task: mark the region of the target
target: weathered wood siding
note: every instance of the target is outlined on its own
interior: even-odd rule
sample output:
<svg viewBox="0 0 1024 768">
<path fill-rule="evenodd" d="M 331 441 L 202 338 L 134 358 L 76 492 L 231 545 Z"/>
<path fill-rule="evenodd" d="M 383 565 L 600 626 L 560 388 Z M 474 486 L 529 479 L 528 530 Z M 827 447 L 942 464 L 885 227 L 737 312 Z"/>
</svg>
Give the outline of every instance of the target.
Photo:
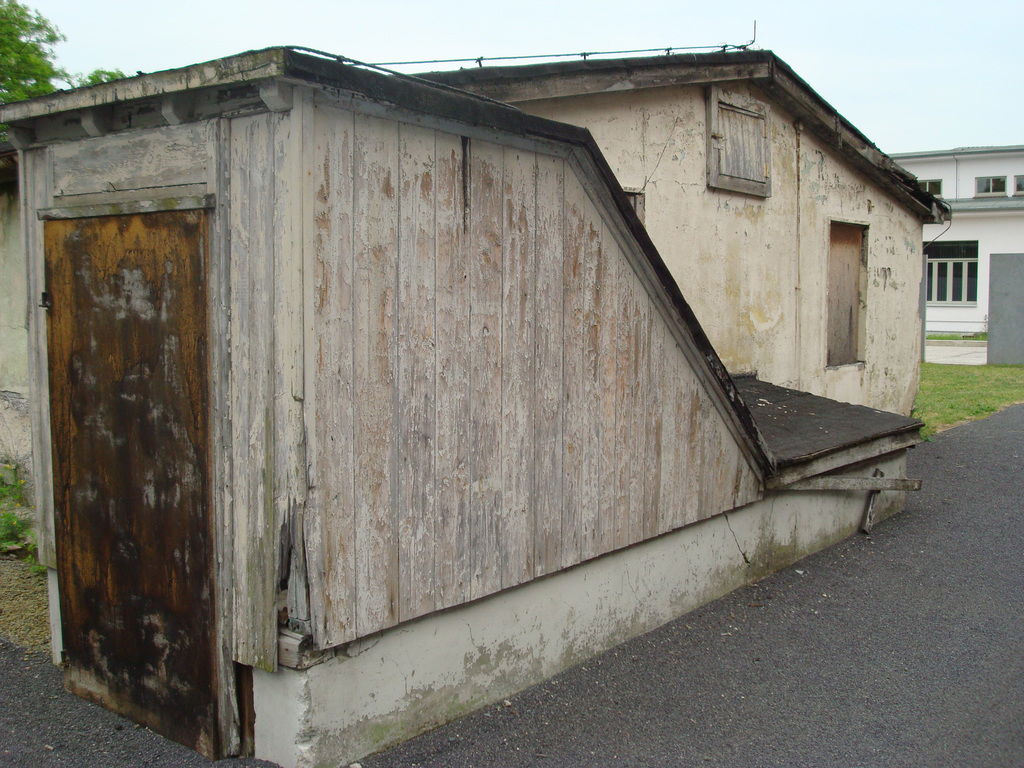
<svg viewBox="0 0 1024 768">
<path fill-rule="evenodd" d="M 313 285 L 305 407 L 310 491 L 304 513 L 310 616 L 315 642 L 321 647 L 339 644 L 436 610 L 476 599 L 751 501 L 759 495 L 758 479 L 681 349 L 662 312 L 567 159 L 319 105 L 308 112 L 306 222 Z"/>
<path fill-rule="evenodd" d="M 230 327 L 227 355 L 230 361 L 227 381 L 230 433 L 223 436 L 230 444 L 230 480 L 225 512 L 231 517 L 233 561 L 232 581 L 235 660 L 254 666 L 273 669 L 276 663 L 276 612 L 280 575 L 278 571 L 279 532 L 283 518 L 275 501 L 275 426 L 275 404 L 284 393 L 275 390 L 274 324 L 275 316 L 275 232 L 275 140 L 283 122 L 279 115 L 269 113 L 233 119 L 229 136 L 230 210 L 230 254 L 228 262 L 230 291 Z"/>
</svg>

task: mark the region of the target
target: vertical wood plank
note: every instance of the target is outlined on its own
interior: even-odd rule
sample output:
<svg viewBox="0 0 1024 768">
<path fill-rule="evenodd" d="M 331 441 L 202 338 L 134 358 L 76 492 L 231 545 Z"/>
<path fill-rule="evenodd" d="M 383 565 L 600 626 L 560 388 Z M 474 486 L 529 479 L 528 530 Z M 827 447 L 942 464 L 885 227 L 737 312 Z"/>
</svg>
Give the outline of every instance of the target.
<svg viewBox="0 0 1024 768">
<path fill-rule="evenodd" d="M 695 398 L 697 415 L 693 439 L 695 447 L 700 454 L 699 471 L 695 478 L 698 484 L 698 502 L 697 519 L 703 519 L 717 513 L 713 484 L 710 480 L 714 473 L 718 453 L 712 404 L 703 389 L 698 387 Z"/>
<path fill-rule="evenodd" d="M 676 420 L 685 433 L 681 436 L 685 441 L 685 451 L 680 461 L 685 470 L 681 477 L 681 482 L 679 493 L 681 500 L 677 521 L 680 526 L 698 521 L 701 507 L 701 480 L 704 470 L 704 455 L 700 429 L 702 415 L 700 410 L 699 383 L 690 371 L 686 371 L 685 387 L 676 407 Z"/>
<path fill-rule="evenodd" d="M 397 426 L 396 397 L 396 302 L 398 243 L 395 234 L 398 223 L 398 123 L 359 114 L 355 118 L 354 184 L 355 276 L 354 378 L 356 483 L 355 504 L 356 523 L 355 536 L 357 609 L 356 616 L 357 633 L 364 635 L 398 622 L 398 557 L 395 503 Z"/>
<path fill-rule="evenodd" d="M 502 333 L 502 508 L 498 526 L 498 540 L 502 549 L 501 566 L 501 583 L 504 588 L 532 579 L 534 569 L 532 489 L 534 465 L 535 363 L 534 315 L 536 296 L 536 259 L 534 233 L 537 188 L 536 154 L 505 147 L 502 199 L 503 203 L 502 305 L 503 328 Z"/>
<path fill-rule="evenodd" d="M 617 264 L 623 259 L 611 232 L 605 224 L 601 223 L 600 241 L 595 268 L 595 288 L 594 311 L 597 328 L 597 351 L 596 382 L 598 405 L 596 412 L 597 419 L 596 468 L 594 479 L 597 486 L 597 524 L 595 534 L 595 554 L 611 551 L 615 547 L 616 408 L 616 337 L 618 332 L 615 296 L 616 292 Z"/>
<path fill-rule="evenodd" d="M 632 268 L 621 258 L 616 265 L 615 288 L 615 312 L 617 319 L 616 344 L 616 379 L 615 386 L 617 419 L 615 436 L 616 452 L 614 538 L 614 546 L 619 549 L 630 543 L 631 489 L 634 475 L 640 470 L 633 449 L 634 416 L 637 385 L 636 354 L 637 337 L 633 317 L 635 300 Z"/>
<path fill-rule="evenodd" d="M 470 180 L 471 198 L 470 255 L 471 307 L 470 328 L 471 350 L 471 386 L 470 409 L 472 428 L 471 472 L 473 520 L 471 528 L 474 558 L 470 597 L 475 598 L 499 590 L 501 583 L 500 560 L 502 551 L 499 536 L 499 517 L 502 507 L 501 426 L 502 378 L 502 202 L 503 150 L 499 145 L 473 140 L 470 149 Z"/>
<path fill-rule="evenodd" d="M 273 360 L 273 446 L 271 450 L 273 500 L 276 518 L 281 522 L 286 538 L 281 545 L 288 550 L 280 553 L 282 567 L 288 568 L 286 596 L 289 618 L 305 628 L 309 623 L 309 612 L 303 522 L 306 497 L 306 443 L 304 426 L 305 386 L 305 312 L 302 214 L 304 171 L 303 134 L 308 94 L 300 94 L 292 111 L 274 114 L 270 119 L 273 132 L 273 207 L 267 214 L 273 218 L 273 319 L 272 338 Z"/>
<path fill-rule="evenodd" d="M 589 201 L 575 176 L 565 173 L 565 203 L 563 269 L 563 382 L 563 489 L 561 565 L 567 567 L 580 561 L 582 552 L 583 490 L 588 479 L 585 473 L 586 451 L 588 445 L 584 350 L 586 341 L 585 290 L 584 286 L 586 227 L 584 212 Z"/>
<path fill-rule="evenodd" d="M 466 194 L 470 144 L 468 139 L 445 133 L 437 133 L 435 190 L 437 206 L 436 237 L 436 309 L 437 317 L 436 352 L 436 433 L 435 484 L 437 518 L 435 522 L 435 585 L 439 609 L 469 601 L 472 566 L 470 474 L 471 439 L 470 402 L 470 290 L 467 230 L 471 219 Z"/>
<path fill-rule="evenodd" d="M 231 475 L 231 406 L 229 380 L 230 359 L 230 209 L 230 119 L 219 118 L 207 124 L 208 188 L 216 197 L 218 204 L 210 213 L 208 314 L 210 323 L 209 388 L 210 404 L 211 508 L 215 529 L 215 565 L 216 605 L 231 606 L 234 551 Z M 231 610 L 216 610 L 213 625 L 219 646 L 218 673 L 222 686 L 220 693 L 220 737 L 226 753 L 233 754 L 239 750 L 241 740 L 237 682 L 234 672 L 234 616 Z"/>
<path fill-rule="evenodd" d="M 50 390 L 48 380 L 47 327 L 45 311 L 37 306 L 37 299 L 46 288 L 43 237 L 43 224 L 35 217 L 35 210 L 52 205 L 50 149 L 42 148 L 22 152 L 19 170 L 21 243 L 26 262 L 28 291 L 29 389 L 34 491 L 36 500 L 37 555 L 41 564 L 51 568 L 57 568 L 54 525 L 52 448 L 50 434 Z"/>
<path fill-rule="evenodd" d="M 435 363 L 435 186 L 434 175 L 435 141 L 433 130 L 403 124 L 399 127 L 400 145 L 399 171 L 400 209 L 398 271 L 398 390 L 399 394 L 398 471 L 399 619 L 404 620 L 432 611 L 434 607 L 434 539 Z"/>
<path fill-rule="evenodd" d="M 270 450 L 273 437 L 272 374 L 273 217 L 266 214 L 273 209 L 274 148 L 270 114 L 234 119 L 231 132 L 232 209 L 231 214 L 231 368 L 230 379 L 232 426 L 233 505 L 235 562 L 234 573 L 235 659 L 242 663 L 273 671 L 276 664 L 277 628 L 276 618 L 280 529 L 270 488 L 273 478 Z"/>
<path fill-rule="evenodd" d="M 558 570 L 561 566 L 563 458 L 563 320 L 564 183 L 565 165 L 562 159 L 540 155 L 537 169 L 536 246 L 537 263 L 535 321 L 536 358 L 535 477 L 534 491 L 535 525 L 535 572 L 538 576 Z"/>
<path fill-rule="evenodd" d="M 659 516 L 659 529 L 664 532 L 681 526 L 685 501 L 683 496 L 687 473 L 687 433 L 685 415 L 685 395 L 689 373 L 681 363 L 682 355 L 671 334 L 666 329 L 664 341 L 662 380 L 663 393 L 661 403 L 663 444 L 661 462 L 661 498 L 662 510 Z"/>
<path fill-rule="evenodd" d="M 720 452 L 720 457 L 716 475 L 716 487 L 719 491 L 718 504 L 720 510 L 729 510 L 736 506 L 738 495 L 738 490 L 736 486 L 737 470 L 737 463 L 741 458 L 733 443 L 723 421 L 716 420 L 717 440 Z"/>
<path fill-rule="evenodd" d="M 663 524 L 663 501 L 661 494 L 662 455 L 664 443 L 662 412 L 662 391 L 664 383 L 666 343 L 666 329 L 661 317 L 652 306 L 649 311 L 650 325 L 650 342 L 648 367 L 649 385 L 644 424 L 645 444 L 645 458 L 643 484 L 644 512 L 644 537 L 649 538 L 667 529 Z"/>
<path fill-rule="evenodd" d="M 583 253 L 580 273 L 583 304 L 582 329 L 582 428 L 581 443 L 582 475 L 580 489 L 580 559 L 585 560 L 598 554 L 600 550 L 599 530 L 600 524 L 599 490 L 600 482 L 601 397 L 600 388 L 600 325 L 597 275 L 601 254 L 601 223 L 590 199 L 584 191 L 581 200 L 581 212 L 583 220 Z"/>
<path fill-rule="evenodd" d="M 315 105 L 312 142 L 308 152 L 310 176 L 305 184 L 307 249 L 312 253 L 313 331 L 309 344 L 313 358 L 312 367 L 311 403 L 307 403 L 308 460 L 311 486 L 306 515 L 306 537 L 313 637 L 320 648 L 351 640 L 356 635 L 355 512 L 353 433 L 353 321 L 354 297 L 353 234 L 353 164 L 354 118 L 352 113 Z"/>
<path fill-rule="evenodd" d="M 633 414 L 632 453 L 637 469 L 632 473 L 630 489 L 630 514 L 629 539 L 631 543 L 642 540 L 644 532 L 644 522 L 646 518 L 644 473 L 648 465 L 647 460 L 646 418 L 650 389 L 650 304 L 643 286 L 635 278 L 630 281 L 633 298 L 633 321 L 635 344 L 634 353 L 635 357 L 636 385 Z"/>
</svg>

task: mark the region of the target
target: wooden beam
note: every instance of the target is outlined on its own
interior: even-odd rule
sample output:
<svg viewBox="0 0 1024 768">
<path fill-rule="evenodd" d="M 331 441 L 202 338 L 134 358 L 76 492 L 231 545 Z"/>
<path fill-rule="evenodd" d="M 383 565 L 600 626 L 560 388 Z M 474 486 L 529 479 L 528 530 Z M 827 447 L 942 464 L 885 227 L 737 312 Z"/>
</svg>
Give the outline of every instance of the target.
<svg viewBox="0 0 1024 768">
<path fill-rule="evenodd" d="M 201 195 L 116 202 L 104 204 L 63 206 L 37 209 L 37 219 L 44 221 L 153 212 L 201 209 L 211 209 L 215 207 L 215 196 L 211 194 Z"/>
<path fill-rule="evenodd" d="M 794 483 L 800 480 L 830 473 L 874 458 L 896 453 L 922 442 L 918 431 L 914 431 L 872 439 L 858 445 L 812 457 L 797 464 L 781 468 L 776 475 L 767 479 L 766 489 L 787 489 Z"/>
<path fill-rule="evenodd" d="M 800 491 L 813 491 L 817 490 L 838 491 L 919 491 L 923 482 L 919 479 L 881 477 L 822 476 L 801 480 L 785 487 L 785 490 Z"/>
</svg>

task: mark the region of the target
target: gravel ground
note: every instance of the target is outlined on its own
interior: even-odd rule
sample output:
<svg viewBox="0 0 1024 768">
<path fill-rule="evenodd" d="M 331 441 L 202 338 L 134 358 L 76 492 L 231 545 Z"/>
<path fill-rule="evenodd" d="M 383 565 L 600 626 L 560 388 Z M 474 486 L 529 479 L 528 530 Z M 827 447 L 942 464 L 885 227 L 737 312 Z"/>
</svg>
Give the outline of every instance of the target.
<svg viewBox="0 0 1024 768">
<path fill-rule="evenodd" d="M 6 638 L 27 649 L 49 652 L 49 624 L 47 612 L 47 590 L 45 574 L 34 574 L 27 562 L 14 558 L 0 560 L 0 637 Z"/>
<path fill-rule="evenodd" d="M 364 768 L 531 766 L 688 766 L 820 768 L 946 767 L 999 768 L 1024 765 L 1024 573 L 1019 560 L 1024 547 L 1021 482 L 1024 472 L 1024 405 L 946 432 L 911 453 L 910 476 L 924 478 L 924 490 L 912 496 L 907 512 L 878 526 L 870 537 L 859 535 L 520 694 L 362 762 Z M 101 767 L 209 765 L 195 754 L 61 691 L 60 673 L 43 656 L 0 641 L 0 765 Z M 224 766 L 269 765 L 253 761 L 221 761 Z"/>
</svg>

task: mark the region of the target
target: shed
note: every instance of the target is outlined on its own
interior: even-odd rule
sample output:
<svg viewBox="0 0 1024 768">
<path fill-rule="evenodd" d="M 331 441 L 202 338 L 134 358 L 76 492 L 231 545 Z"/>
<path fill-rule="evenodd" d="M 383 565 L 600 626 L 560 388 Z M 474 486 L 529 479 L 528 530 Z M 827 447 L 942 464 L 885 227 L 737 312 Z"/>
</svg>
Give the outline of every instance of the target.
<svg viewBox="0 0 1024 768">
<path fill-rule="evenodd" d="M 275 48 L 4 106 L 0 112 L 20 150 L 24 245 L 28 260 L 34 433 L 42 560 L 50 570 L 54 647 L 69 688 L 212 757 L 248 752 L 289 765 L 325 765 L 353 759 L 537 681 L 852 532 L 882 494 L 892 510 L 901 503 L 906 448 L 916 442 L 919 422 L 891 414 L 787 456 L 783 475 L 759 424 L 723 366 L 588 131 L 440 85 L 382 73 L 309 49 Z M 805 426 L 813 415 L 785 406 L 772 410 L 777 435 L 787 412 Z"/>
<path fill-rule="evenodd" d="M 773 384 L 908 415 L 916 397 L 923 324 L 921 225 L 949 219 L 949 204 L 933 197 L 771 50 L 739 50 L 625 58 L 583 59 L 427 73 L 423 77 L 509 102 L 532 114 L 584 126 L 592 132 L 618 178 L 645 213 L 645 225 L 730 372 L 753 373 Z M 695 279 L 704 290 L 684 290 Z"/>
</svg>

